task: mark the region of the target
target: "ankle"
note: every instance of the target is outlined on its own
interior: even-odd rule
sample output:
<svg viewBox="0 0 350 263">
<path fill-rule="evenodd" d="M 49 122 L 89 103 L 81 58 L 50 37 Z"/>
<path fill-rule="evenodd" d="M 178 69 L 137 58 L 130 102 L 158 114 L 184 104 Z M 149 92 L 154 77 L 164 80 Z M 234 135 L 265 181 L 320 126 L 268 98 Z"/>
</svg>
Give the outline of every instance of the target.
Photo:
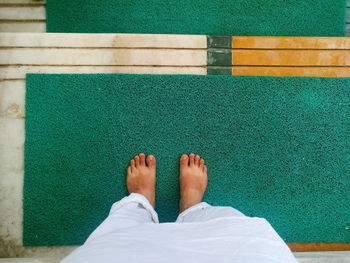
<svg viewBox="0 0 350 263">
<path fill-rule="evenodd" d="M 153 194 L 149 192 L 142 192 L 142 194 L 149 202 L 152 206 L 154 209 L 155 207 L 155 198 Z"/>
<path fill-rule="evenodd" d="M 180 212 L 182 212 L 187 209 L 201 202 L 202 200 L 203 195 L 200 191 L 196 190 L 191 190 L 193 191 L 188 191 L 182 194 L 181 193 L 180 206 Z"/>
</svg>

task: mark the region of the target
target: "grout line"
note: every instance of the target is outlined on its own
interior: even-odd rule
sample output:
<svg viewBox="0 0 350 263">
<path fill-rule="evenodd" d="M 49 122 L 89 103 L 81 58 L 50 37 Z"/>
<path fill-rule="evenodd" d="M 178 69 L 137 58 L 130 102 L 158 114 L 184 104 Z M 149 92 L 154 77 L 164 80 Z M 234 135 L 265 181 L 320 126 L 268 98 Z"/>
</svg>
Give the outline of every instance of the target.
<svg viewBox="0 0 350 263">
<path fill-rule="evenodd" d="M 33 8 L 38 7 L 44 7 L 47 5 L 43 2 L 39 2 L 37 3 L 21 3 L 23 4 L 19 3 L 0 3 L 0 8 L 5 7 L 9 7 L 22 8 L 35 7 Z"/>
<path fill-rule="evenodd" d="M 14 78 L 12 79 L 8 78 L 10 79 L 3 78 L 5 79 L 0 79 L 0 82 L 5 81 L 25 81 L 25 78 Z"/>
</svg>

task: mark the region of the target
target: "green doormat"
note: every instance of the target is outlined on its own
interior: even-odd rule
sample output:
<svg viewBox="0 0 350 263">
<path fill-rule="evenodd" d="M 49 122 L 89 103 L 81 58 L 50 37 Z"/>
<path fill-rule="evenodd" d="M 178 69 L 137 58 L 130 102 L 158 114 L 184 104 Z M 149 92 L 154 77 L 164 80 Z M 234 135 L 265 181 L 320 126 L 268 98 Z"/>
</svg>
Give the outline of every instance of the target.
<svg viewBox="0 0 350 263">
<path fill-rule="evenodd" d="M 98 33 L 136 33 L 171 34 L 235 35 L 306 36 L 345 36 L 346 0 L 222 0 L 205 1 L 201 0 L 173 0 L 169 1 L 159 0 L 139 0 L 135 1 L 117 0 L 46 0 L 47 32 Z"/>
<path fill-rule="evenodd" d="M 112 204 L 126 195 L 125 179 L 126 171 L 130 158 L 139 153 L 154 154 L 158 160 L 157 177 L 157 210 L 162 222 L 175 220 L 178 210 L 178 160 L 181 154 L 194 152 L 205 158 L 209 171 L 209 186 L 204 200 L 211 204 L 233 206 L 247 215 L 267 218 L 285 240 L 289 242 L 350 242 L 350 78 L 328 78 L 209 76 L 101 74 L 68 75 L 27 74 L 24 204 L 24 245 L 64 245 L 81 244 L 93 230 L 107 215 Z"/>
</svg>

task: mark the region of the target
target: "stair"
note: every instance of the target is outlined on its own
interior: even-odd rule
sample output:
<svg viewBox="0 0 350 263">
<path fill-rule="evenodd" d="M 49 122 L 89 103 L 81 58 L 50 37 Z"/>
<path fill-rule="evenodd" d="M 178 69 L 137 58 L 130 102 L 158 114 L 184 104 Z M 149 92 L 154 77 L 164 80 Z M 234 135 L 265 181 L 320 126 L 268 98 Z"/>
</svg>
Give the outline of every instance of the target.
<svg viewBox="0 0 350 263">
<path fill-rule="evenodd" d="M 24 170 L 24 162 L 23 158 L 25 131 L 24 125 L 25 117 L 25 73 L 126 73 L 149 74 L 206 74 L 298 76 L 350 77 L 350 38 L 280 37 L 227 37 L 230 45 L 218 46 L 208 40 L 211 36 L 197 35 L 155 35 L 133 34 L 67 34 L 45 33 L 46 27 L 45 2 L 41 0 L 0 0 L 0 33 L 0 44 L 0 252 L 0 262 L 57 262 L 75 247 L 22 247 L 22 193 Z M 349 250 L 349 252 L 295 252 L 298 262 L 350 262 L 350 244 L 320 244 L 311 246 L 304 244 L 289 244 L 294 251 L 315 250 Z M 350 19 L 347 32 L 350 36 Z M 1 257 L 19 257 L 10 259 Z"/>
</svg>

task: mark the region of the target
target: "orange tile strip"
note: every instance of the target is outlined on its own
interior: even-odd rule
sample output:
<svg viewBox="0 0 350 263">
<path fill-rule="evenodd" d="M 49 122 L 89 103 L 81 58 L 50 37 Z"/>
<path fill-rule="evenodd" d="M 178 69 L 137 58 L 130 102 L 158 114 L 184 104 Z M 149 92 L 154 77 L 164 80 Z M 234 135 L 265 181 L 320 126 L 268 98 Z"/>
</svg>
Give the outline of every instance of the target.
<svg viewBox="0 0 350 263">
<path fill-rule="evenodd" d="M 343 251 L 350 250 L 350 243 L 286 243 L 293 252 L 300 252 L 319 251 Z"/>
<path fill-rule="evenodd" d="M 350 51 L 342 50 L 323 51 L 315 50 L 238 50 L 232 49 L 232 65 L 258 65 L 281 66 L 350 66 Z"/>
<path fill-rule="evenodd" d="M 263 67 L 241 66 L 232 66 L 232 75 L 247 75 L 270 76 L 301 76 L 318 77 L 322 76 L 323 77 L 350 77 L 350 67 Z"/>
<path fill-rule="evenodd" d="M 250 49 L 350 49 L 350 37 L 272 37 L 238 36 L 232 36 L 232 48 L 235 49 L 239 48 Z"/>
</svg>

